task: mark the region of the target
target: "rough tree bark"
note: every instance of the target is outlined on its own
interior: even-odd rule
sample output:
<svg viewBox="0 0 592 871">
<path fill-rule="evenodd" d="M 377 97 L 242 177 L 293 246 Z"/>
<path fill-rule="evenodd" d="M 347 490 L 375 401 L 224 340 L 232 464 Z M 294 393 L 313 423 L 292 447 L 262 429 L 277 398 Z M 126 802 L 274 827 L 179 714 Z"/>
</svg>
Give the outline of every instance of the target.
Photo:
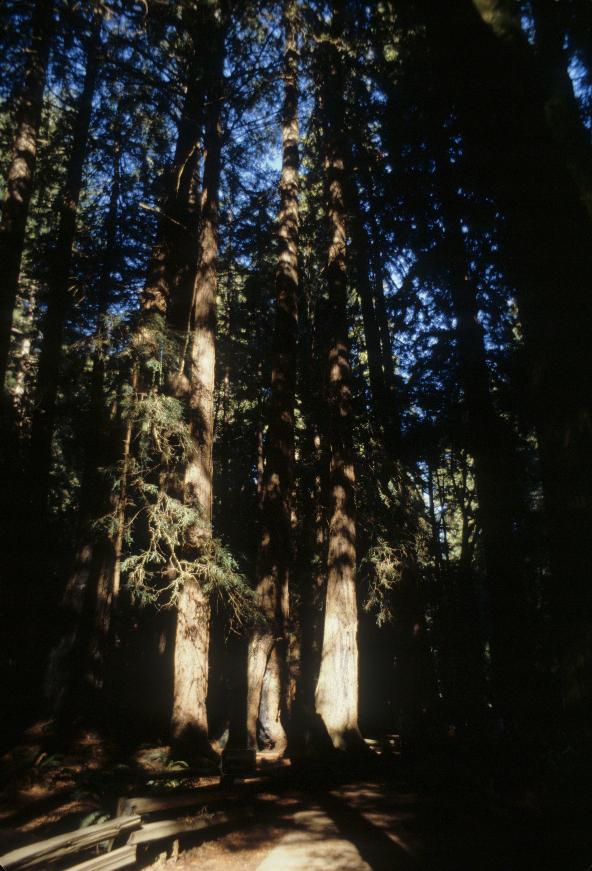
<svg viewBox="0 0 592 871">
<path fill-rule="evenodd" d="M 328 538 L 328 569 L 324 629 L 320 672 L 315 694 L 315 704 L 335 748 L 342 750 L 353 748 L 361 742 L 358 724 L 358 652 L 357 633 L 355 480 L 352 429 L 351 382 L 348 341 L 346 269 L 346 233 L 344 191 L 345 157 L 343 151 L 344 118 L 341 61 L 338 45 L 343 33 L 344 7 L 342 0 L 334 0 L 330 42 L 325 47 L 326 75 L 324 83 L 323 106 L 326 143 L 325 171 L 327 208 L 329 220 L 329 247 L 327 265 L 327 280 L 329 299 L 328 409 L 330 424 L 331 460 L 329 482 L 330 516 Z"/>
<path fill-rule="evenodd" d="M 294 573 L 300 580 L 301 597 L 298 618 L 300 633 L 300 669 L 290 721 L 288 752 L 292 758 L 321 754 L 326 746 L 332 746 L 319 716 L 315 711 L 315 690 L 320 669 L 326 583 L 327 551 L 327 487 L 329 460 L 329 444 L 326 408 L 325 372 L 327 355 L 326 302 L 310 287 L 302 282 L 299 304 L 300 408 L 306 431 L 300 438 L 300 466 L 302 477 L 301 490 L 308 495 L 302 509 L 302 531 L 295 558 Z"/>
<path fill-rule="evenodd" d="M 204 106 L 204 83 L 200 65 L 203 59 L 197 56 L 198 48 L 188 74 L 188 85 L 181 115 L 179 119 L 175 152 L 172 165 L 165 179 L 165 194 L 159 223 L 157 240 L 152 251 L 143 298 L 144 311 L 166 315 L 170 325 L 176 332 L 187 330 L 187 314 L 190 310 L 197 266 L 198 248 L 199 202 L 194 191 L 194 181 L 199 164 Z"/>
<path fill-rule="evenodd" d="M 210 47 L 205 136 L 205 155 L 199 240 L 199 257 L 194 289 L 187 371 L 187 387 L 191 428 L 195 454 L 185 469 L 184 480 L 185 500 L 201 510 L 203 525 L 191 531 L 189 545 L 199 549 L 211 535 L 213 488 L 213 465 L 216 307 L 218 236 L 218 194 L 221 166 L 222 134 L 221 123 L 225 29 L 213 16 L 209 33 L 212 43 Z M 207 596 L 196 581 L 184 584 L 178 599 L 174 665 L 174 682 L 171 730 L 174 743 L 209 752 L 207 707 L 210 607 Z"/>
<path fill-rule="evenodd" d="M 271 397 L 268 415 L 269 428 L 266 448 L 261 511 L 262 525 L 258 559 L 257 595 L 267 623 L 254 629 L 249 642 L 248 663 L 247 730 L 249 746 L 257 746 L 257 720 L 276 747 L 285 745 L 286 737 L 280 718 L 283 680 L 285 676 L 286 639 L 289 617 L 289 576 L 291 557 L 291 496 L 294 460 L 294 418 L 297 324 L 298 266 L 298 177 L 299 171 L 296 0 L 286 0 L 284 11 L 285 46 L 284 51 L 284 99 L 282 123 L 283 158 L 280 184 L 279 243 L 279 259 L 276 276 L 275 322 L 272 349 Z"/>
<path fill-rule="evenodd" d="M 33 185 L 37 152 L 37 140 L 41 117 L 43 96 L 53 25 L 53 0 L 37 0 L 32 18 L 32 39 L 23 90 L 17 116 L 17 127 L 12 156 L 7 175 L 7 190 L 2 209 L 2 219 L 0 225 L 0 390 L 4 387 L 9 356 L 13 313 L 17 297 L 19 275 L 24 244 L 26 224 Z"/>
</svg>

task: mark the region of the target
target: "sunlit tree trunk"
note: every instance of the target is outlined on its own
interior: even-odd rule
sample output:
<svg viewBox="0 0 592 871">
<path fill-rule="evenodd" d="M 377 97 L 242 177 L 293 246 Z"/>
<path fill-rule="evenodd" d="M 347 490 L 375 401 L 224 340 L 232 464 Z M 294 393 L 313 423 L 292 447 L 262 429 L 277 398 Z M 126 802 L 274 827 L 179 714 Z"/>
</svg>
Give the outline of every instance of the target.
<svg viewBox="0 0 592 871">
<path fill-rule="evenodd" d="M 31 352 L 34 337 L 36 333 L 36 317 L 38 301 L 38 286 L 36 282 L 31 282 L 27 293 L 23 295 L 23 311 L 17 324 L 13 324 L 13 332 L 18 343 L 17 348 L 14 355 L 15 359 L 12 395 L 16 427 L 22 431 L 26 426 L 26 419 L 30 413 L 27 400 L 30 387 L 32 363 Z"/>
<path fill-rule="evenodd" d="M 37 0 L 32 18 L 32 39 L 22 95 L 20 101 L 16 122 L 17 126 L 12 156 L 7 172 L 7 189 L 2 208 L 2 219 L 0 225 L 0 390 L 4 385 L 8 362 L 13 314 L 18 290 L 18 283 L 25 236 L 26 223 L 33 186 L 37 152 L 37 142 L 53 24 L 53 0 Z"/>
<path fill-rule="evenodd" d="M 178 366 L 168 373 L 164 389 L 172 392 L 186 407 L 190 417 L 195 449 L 196 486 L 185 486 L 185 468 L 161 474 L 158 484 L 171 490 L 171 495 L 200 507 L 206 528 L 211 521 L 211 467 L 212 419 L 208 417 L 208 398 L 201 396 L 213 379 L 214 361 L 208 357 L 208 340 L 213 343 L 213 326 L 198 308 L 204 297 L 215 300 L 217 199 L 220 153 L 219 115 L 221 106 L 219 84 L 222 52 L 216 40 L 217 26 L 199 16 L 192 34 L 195 50 L 187 71 L 188 84 L 177 128 L 177 138 L 172 165 L 166 174 L 156 240 L 151 256 L 141 303 L 139 322 L 132 342 L 140 353 L 158 354 L 159 336 L 165 328 L 176 340 Z M 174 664 L 174 702 L 171 731 L 178 748 L 188 752 L 209 751 L 205 702 L 207 690 L 209 634 L 209 606 L 200 588 L 188 583 L 181 591 L 178 603 L 177 640 Z M 134 432 L 133 422 L 129 417 L 121 429 L 119 490 L 113 508 L 116 524 L 113 545 L 113 597 L 119 593 L 130 464 L 132 460 Z M 203 73 L 201 52 L 202 40 L 208 41 L 207 62 L 214 62 L 209 74 L 209 104 L 205 145 L 208 150 L 204 173 L 204 191 L 199 203 L 196 179 L 200 157 L 206 83 Z M 151 388 L 141 363 L 137 362 L 131 372 L 131 391 L 140 397 Z M 194 530 L 183 557 L 189 557 L 202 542 L 198 541 L 201 531 Z M 198 331 L 206 337 L 205 355 L 196 347 Z M 204 210 L 204 221 L 198 238 L 200 208 Z M 200 363 L 212 376 L 199 372 Z M 187 372 L 186 360 L 188 353 L 192 364 Z M 194 323 L 197 331 L 189 333 Z"/>
<path fill-rule="evenodd" d="M 213 461 L 216 305 L 219 209 L 218 205 L 222 135 L 221 122 L 225 29 L 216 21 L 209 32 L 212 43 L 209 67 L 205 137 L 205 156 L 199 241 L 199 256 L 194 288 L 187 370 L 189 411 L 194 455 L 185 470 L 184 481 L 185 501 L 201 510 L 203 525 L 190 531 L 188 546 L 200 549 L 211 535 L 213 488 Z M 210 607 L 207 595 L 195 580 L 183 584 L 178 600 L 174 663 L 174 680 L 172 722 L 172 736 L 176 744 L 208 752 L 207 690 L 210 625 Z"/>
<path fill-rule="evenodd" d="M 358 724 L 358 649 L 357 632 L 355 482 L 352 431 L 351 378 L 348 343 L 346 267 L 346 233 L 344 192 L 343 113 L 341 61 L 337 44 L 342 36 L 344 9 L 341 0 L 333 3 L 331 41 L 324 50 L 327 66 L 323 97 L 326 144 L 325 168 L 327 207 L 329 219 L 329 247 L 327 265 L 329 304 L 328 406 L 330 426 L 331 459 L 329 481 L 329 513 L 327 587 L 321 665 L 315 696 L 316 709 L 322 718 L 334 746 L 343 751 L 361 742 Z"/>
<path fill-rule="evenodd" d="M 38 370 L 35 404 L 31 433 L 31 469 L 36 497 L 36 507 L 42 511 L 46 506 L 52 457 L 52 445 L 64 330 L 71 299 L 71 277 L 78 205 L 82 187 L 84 162 L 87 149 L 93 104 L 99 68 L 100 36 L 101 19 L 97 16 L 94 21 L 87 54 L 85 77 L 78 104 L 65 183 L 59 207 L 59 226 L 56 244 L 53 250 L 46 313 L 41 325 L 42 339 Z"/>
<path fill-rule="evenodd" d="M 298 267 L 298 176 L 299 172 L 296 1 L 287 0 L 284 11 L 285 44 L 284 53 L 284 99 L 282 128 L 283 158 L 280 184 L 279 259 L 276 275 L 276 309 L 272 353 L 271 397 L 268 415 L 269 425 L 265 456 L 262 498 L 262 527 L 259 551 L 257 592 L 260 605 L 267 622 L 253 631 L 249 644 L 248 663 L 247 731 L 250 746 L 257 746 L 257 719 L 276 747 L 285 745 L 285 733 L 280 719 L 283 684 L 285 679 L 286 633 L 289 617 L 289 576 L 291 557 L 291 495 L 294 460 L 294 417 L 297 323 Z"/>
</svg>

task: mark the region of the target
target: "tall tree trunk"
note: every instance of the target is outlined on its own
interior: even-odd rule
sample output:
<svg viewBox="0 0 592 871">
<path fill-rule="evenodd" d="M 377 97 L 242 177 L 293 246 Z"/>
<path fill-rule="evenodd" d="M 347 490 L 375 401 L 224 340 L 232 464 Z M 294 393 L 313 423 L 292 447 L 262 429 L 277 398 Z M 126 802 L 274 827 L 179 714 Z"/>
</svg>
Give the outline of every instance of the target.
<svg viewBox="0 0 592 871">
<path fill-rule="evenodd" d="M 306 429 L 305 434 L 300 436 L 300 493 L 307 494 L 304 503 L 300 502 L 302 515 L 301 535 L 296 550 L 294 575 L 298 577 L 301 594 L 298 618 L 300 630 L 300 668 L 290 723 L 289 740 L 289 753 L 292 758 L 322 752 L 323 746 L 330 742 L 319 716 L 315 711 L 315 690 L 320 669 L 327 561 L 327 490 L 329 447 L 326 408 L 325 373 L 327 352 L 326 341 L 326 305 L 304 281 L 300 286 L 299 309 L 299 373 L 301 412 Z"/>
<path fill-rule="evenodd" d="M 248 666 L 247 730 L 249 746 L 257 746 L 257 719 L 276 747 L 285 744 L 285 734 L 280 719 L 283 682 L 285 678 L 286 632 L 288 621 L 288 588 L 291 557 L 291 496 L 294 461 L 294 418 L 297 324 L 298 268 L 298 188 L 299 182 L 296 0 L 286 0 L 284 11 L 285 46 L 284 51 L 284 100 L 282 126 L 283 158 L 280 184 L 279 243 L 279 260 L 276 275 L 276 310 L 272 349 L 271 393 L 262 500 L 262 526 L 259 550 L 257 591 L 259 603 L 268 623 L 254 630 L 249 643 Z"/>
<path fill-rule="evenodd" d="M 196 195 L 196 174 L 199 166 L 205 95 L 201 41 L 213 37 L 206 60 L 216 62 L 209 78 L 216 80 L 220 75 L 217 47 L 218 26 L 202 18 L 203 7 L 193 23 L 194 54 L 187 70 L 188 85 L 177 129 L 177 138 L 173 162 L 164 179 L 164 194 L 155 244 L 153 248 L 142 298 L 139 324 L 132 341 L 138 350 L 157 355 L 163 325 L 177 337 L 178 364 L 164 387 L 174 393 L 190 412 L 197 456 L 207 467 L 208 459 L 198 441 L 202 423 L 199 411 L 199 384 L 194 385 L 192 372 L 187 376 L 184 372 L 192 322 L 196 324 L 199 289 L 212 280 L 206 257 L 212 260 L 214 300 L 216 245 L 213 250 L 207 232 L 217 220 L 217 194 L 220 154 L 219 132 L 215 113 L 220 111 L 220 97 L 211 87 L 206 145 L 208 150 L 201 207 L 210 211 L 202 223 L 200 239 L 197 232 L 200 210 Z M 209 632 L 209 606 L 200 589 L 188 583 L 181 592 L 178 604 L 177 641 L 175 661 L 173 713 L 171 729 L 175 741 L 190 751 L 201 749 L 208 751 L 206 709 Z M 113 594 L 116 598 L 119 592 L 129 473 L 134 433 L 131 417 L 122 429 L 120 494 L 115 505 L 116 527 L 114 546 Z M 194 493 L 184 482 L 185 469 L 171 475 L 162 473 L 159 486 L 171 487 L 176 498 L 184 498 L 187 489 L 188 501 L 199 504 L 206 524 L 211 520 L 211 493 Z M 150 389 L 144 369 L 138 362 L 131 371 L 131 392 L 139 398 Z M 188 559 L 199 541 L 186 542 Z M 190 353 L 199 359 L 200 351 L 192 347 Z M 211 469 L 205 476 L 211 491 Z M 198 270 L 198 245 L 203 244 Z M 207 414 L 203 414 L 203 427 L 208 427 Z"/>
<path fill-rule="evenodd" d="M 372 286 L 376 319 L 380 338 L 381 357 L 385 382 L 388 428 L 389 450 L 396 454 L 400 446 L 401 435 L 400 412 L 401 402 L 398 389 L 393 350 L 393 345 L 385 295 L 385 284 L 386 276 L 384 256 L 385 250 L 378 223 L 378 204 L 375 192 L 370 188 L 370 204 L 372 220 L 371 235 L 371 260 L 373 276 L 373 282 Z"/>
<path fill-rule="evenodd" d="M 592 303 L 590 293 L 592 274 L 592 253 L 589 221 L 565 168 L 565 156 L 549 132 L 545 112 L 546 96 L 538 81 L 524 73 L 520 88 L 501 66 L 508 66 L 509 50 L 498 41 L 493 59 L 506 104 L 511 107 L 509 136 L 516 145 L 501 163 L 505 174 L 502 182 L 515 249 L 512 265 L 529 364 L 532 410 L 539 443 L 552 576 L 551 607 L 564 706 L 585 711 L 592 698 L 592 638 L 588 629 L 592 611 L 592 595 L 589 582 L 592 571 L 591 550 L 586 544 L 592 524 L 592 395 L 589 387 L 592 382 Z M 562 287 L 561 302 L 557 298 L 557 288 Z"/>
<path fill-rule="evenodd" d="M 25 309 L 19 321 L 18 326 L 14 324 L 13 329 L 18 345 L 15 355 L 14 377 L 12 391 L 12 399 L 15 417 L 15 428 L 22 431 L 25 427 L 25 421 L 28 416 L 27 401 L 30 386 L 32 365 L 31 354 L 31 349 L 36 330 L 37 297 L 38 287 L 37 282 L 30 282 L 26 296 Z"/>
<path fill-rule="evenodd" d="M 360 199 L 353 180 L 350 182 L 349 207 L 352 213 L 352 243 L 358 255 L 359 284 L 364 296 L 368 296 L 368 302 L 362 302 L 364 323 L 367 345 L 372 344 L 380 361 L 373 362 L 377 376 L 382 368 L 382 377 L 377 385 L 378 393 L 381 397 L 380 405 L 376 410 L 381 417 L 386 450 L 394 456 L 398 456 L 400 445 L 400 421 L 399 416 L 400 400 L 398 394 L 391 334 L 384 289 L 385 277 L 384 243 L 381 237 L 381 229 L 379 224 L 380 206 L 368 160 L 359 143 L 357 149 L 355 139 L 351 133 L 355 164 L 359 174 L 359 187 L 369 206 L 366 219 L 360 204 Z M 368 312 L 364 316 L 364 305 Z"/>
<path fill-rule="evenodd" d="M 204 106 L 204 87 L 201 69 L 202 58 L 196 55 L 188 72 L 188 86 L 178 126 L 176 147 L 172 165 L 165 179 L 165 192 L 159 224 L 157 241 L 152 252 L 144 294 L 143 305 L 145 311 L 151 311 L 166 315 L 170 325 L 177 333 L 187 331 L 187 314 L 191 308 L 198 254 L 197 247 L 199 215 L 199 202 L 194 191 L 195 179 L 199 164 Z"/>
<path fill-rule="evenodd" d="M 459 373 L 467 424 L 467 446 L 473 457 L 475 481 L 478 499 L 478 514 L 482 535 L 491 613 L 491 642 L 494 698 L 508 725 L 525 713 L 525 688 L 528 684 L 530 652 L 528 648 L 529 635 L 527 620 L 524 569 L 518 540 L 520 519 L 522 511 L 518 465 L 512 455 L 511 436 L 495 410 L 490 392 L 483 330 L 479 321 L 475 282 L 470 273 L 459 221 L 456 217 L 449 229 L 451 274 L 450 289 L 457 324 L 455 331 Z M 468 576 L 468 568 L 460 566 L 460 579 Z"/>
<path fill-rule="evenodd" d="M 192 324 L 187 371 L 190 420 L 195 455 L 186 467 L 184 478 L 185 500 L 200 509 L 204 525 L 190 531 L 189 545 L 198 549 L 203 547 L 211 536 L 213 489 L 214 392 L 215 382 L 215 345 L 219 196 L 222 131 L 221 124 L 225 28 L 212 17 L 211 40 L 209 62 L 210 78 L 208 87 L 205 138 L 205 157 L 199 242 L 199 258 L 193 296 Z M 172 736 L 176 744 L 208 751 L 208 731 L 207 708 L 210 607 L 207 595 L 195 580 L 183 584 L 177 605 L 172 722 Z"/>
<path fill-rule="evenodd" d="M 355 480 L 352 429 L 351 378 L 348 344 L 344 178 L 345 159 L 343 151 L 344 119 L 342 73 L 338 44 L 343 34 L 344 7 L 342 0 L 334 0 L 330 42 L 324 51 L 327 65 L 323 99 L 326 143 L 325 169 L 327 208 L 329 219 L 329 248 L 327 264 L 327 280 L 330 312 L 328 370 L 328 407 L 330 426 L 331 459 L 329 484 L 330 498 L 327 587 L 321 666 L 315 696 L 316 709 L 322 718 L 335 748 L 345 750 L 361 742 L 358 724 L 358 665 L 356 575 Z"/>
<path fill-rule="evenodd" d="M 539 444 L 552 577 L 550 593 L 557 656 L 562 677 L 564 703 L 584 712 L 592 695 L 592 640 L 588 628 L 592 607 L 589 579 L 592 572 L 591 551 L 586 545 L 592 523 L 592 414 L 590 384 L 592 380 L 592 303 L 589 291 L 592 269 L 588 216 L 545 119 L 545 93 L 534 76 L 517 75 L 512 50 L 486 26 L 471 0 L 458 8 L 458 14 L 451 23 L 441 5 L 425 4 L 438 79 L 451 87 L 445 97 L 455 106 L 465 137 L 464 150 L 467 158 L 484 164 L 483 179 L 490 174 L 507 218 L 508 275 L 516 287 L 529 376 L 530 406 Z M 491 96 L 484 107 L 482 93 Z"/>
<path fill-rule="evenodd" d="M 34 486 L 36 508 L 44 512 L 47 501 L 52 454 L 52 444 L 55 422 L 55 412 L 64 330 L 70 302 L 71 273 L 78 206 L 82 186 L 84 162 L 87 146 L 99 64 L 101 19 L 97 16 L 94 21 L 87 53 L 86 69 L 83 87 L 78 104 L 71 149 L 59 211 L 59 227 L 57 241 L 52 257 L 47 308 L 41 330 L 43 336 L 39 361 L 35 406 L 31 434 L 31 475 Z"/>
<path fill-rule="evenodd" d="M 105 227 L 105 245 L 97 288 L 96 305 L 97 310 L 90 389 L 90 411 L 84 436 L 85 456 L 79 506 L 78 540 L 73 565 L 61 603 L 64 620 L 62 637 L 50 656 L 44 689 L 52 704 L 66 716 L 94 702 L 94 693 L 105 685 L 105 659 L 115 593 L 115 541 L 112 534 L 94 529 L 95 522 L 113 510 L 115 497 L 101 470 L 110 467 L 119 460 L 120 444 L 114 437 L 121 429 L 121 421 L 116 421 L 117 410 L 109 412 L 105 404 L 105 348 L 107 340 L 106 319 L 113 294 L 112 284 L 117 260 L 118 204 L 121 187 L 121 146 L 116 122 L 113 162 L 113 177 Z"/>
<path fill-rule="evenodd" d="M 383 441 L 388 439 L 390 431 L 385 374 L 383 370 L 381 342 L 371 278 L 370 246 L 368 236 L 357 198 L 350 189 L 348 198 L 351 217 L 351 233 L 352 245 L 355 251 L 355 272 L 362 313 L 369 374 L 369 380 L 374 413 Z"/>
<path fill-rule="evenodd" d="M 7 190 L 2 209 L 2 219 L 0 225 L 0 391 L 4 387 L 9 355 L 13 313 L 17 297 L 19 276 L 25 237 L 26 224 L 33 185 L 37 151 L 37 142 L 53 24 L 53 0 L 37 0 L 32 18 L 32 39 L 23 90 L 17 115 L 17 127 L 12 156 L 7 175 Z"/>
<path fill-rule="evenodd" d="M 397 378 L 395 372 L 395 361 L 393 355 L 393 344 L 384 291 L 385 275 L 383 247 L 380 243 L 378 227 L 374 233 L 372 256 L 374 279 L 373 285 L 374 305 L 380 338 L 380 346 L 387 398 L 389 433 L 392 440 L 390 450 L 396 452 L 400 441 L 401 425 L 399 412 L 401 404 L 397 389 Z"/>
</svg>

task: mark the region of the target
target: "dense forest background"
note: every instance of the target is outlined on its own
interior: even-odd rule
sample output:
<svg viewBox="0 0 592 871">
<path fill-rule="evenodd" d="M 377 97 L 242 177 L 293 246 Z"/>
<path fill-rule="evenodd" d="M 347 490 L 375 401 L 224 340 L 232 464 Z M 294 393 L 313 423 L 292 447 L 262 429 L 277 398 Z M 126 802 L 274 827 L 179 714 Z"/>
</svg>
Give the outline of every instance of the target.
<svg viewBox="0 0 592 871">
<path fill-rule="evenodd" d="M 579 760 L 590 735 L 592 692 L 592 243 L 592 7 L 587 0 L 404 0 L 311 2 L 244 0 L 5 0 L 0 6 L 0 160 L 4 182 L 0 250 L 2 599 L 0 643 L 4 741 L 9 745 L 34 717 L 50 714 L 64 736 L 85 723 L 125 739 L 173 741 L 181 758 L 212 754 L 210 739 L 230 726 L 231 743 L 288 746 L 291 753 L 360 749 L 360 733 L 398 732 L 408 745 L 451 734 L 473 743 L 502 742 L 523 763 Z"/>
</svg>

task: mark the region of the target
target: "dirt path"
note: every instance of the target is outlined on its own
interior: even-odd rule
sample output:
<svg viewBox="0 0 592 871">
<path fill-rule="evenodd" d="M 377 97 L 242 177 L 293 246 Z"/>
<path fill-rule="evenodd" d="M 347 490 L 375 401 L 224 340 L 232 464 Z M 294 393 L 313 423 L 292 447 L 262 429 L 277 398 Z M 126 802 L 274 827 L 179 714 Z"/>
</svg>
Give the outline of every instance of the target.
<svg viewBox="0 0 592 871">
<path fill-rule="evenodd" d="M 284 836 L 259 865 L 256 871 L 306 871 L 370 871 L 381 868 L 406 871 L 419 868 L 413 839 L 402 832 L 401 823 L 410 813 L 397 808 L 383 789 L 373 784 L 362 784 L 328 791 L 318 804 L 314 803 L 291 816 L 292 830 Z"/>
<path fill-rule="evenodd" d="M 516 799 L 500 801 L 478 785 L 463 788 L 449 779 L 426 789 L 386 771 L 384 777 L 361 778 L 345 782 L 294 778 L 279 784 L 269 783 L 265 790 L 244 800 L 252 809 L 252 822 L 239 830 L 224 832 L 198 846 L 183 843 L 177 859 L 162 860 L 159 867 L 181 871 L 369 871 L 560 871 L 582 871 L 590 866 L 592 835 L 578 834 L 579 847 L 556 819 Z"/>
<path fill-rule="evenodd" d="M 468 776 L 454 760 L 439 767 L 428 760 L 422 767 L 403 767 L 395 760 L 370 760 L 353 771 L 324 767 L 277 767 L 277 760 L 262 758 L 258 764 L 276 767 L 247 784 L 237 785 L 219 799 L 212 798 L 206 811 L 249 809 L 245 822 L 210 831 L 205 841 L 185 836 L 171 857 L 171 840 L 141 851 L 140 867 L 174 869 L 178 871 L 338 871 L 511 871 L 581 871 L 592 866 L 592 830 L 589 826 L 590 814 L 580 809 L 581 801 L 557 802 L 543 810 L 519 795 L 496 798 L 488 782 L 480 783 L 477 775 Z M 116 797 L 130 793 L 131 784 L 108 780 L 113 769 L 93 751 L 89 759 L 63 759 L 61 768 L 49 768 L 41 783 L 34 782 L 11 801 L 7 801 L 0 831 L 11 843 L 6 849 L 76 828 L 87 813 L 112 813 Z M 184 784 L 180 789 L 202 788 L 207 781 L 202 778 Z M 130 794 L 143 794 L 141 777 Z"/>
<path fill-rule="evenodd" d="M 177 858 L 160 863 L 160 867 L 198 871 L 295 871 L 300 868 L 310 871 L 368 871 L 372 869 L 388 869 L 392 871 L 413 871 L 421 868 L 415 857 L 416 848 L 413 833 L 404 835 L 401 828 L 404 821 L 413 818 L 412 806 L 416 804 L 418 797 L 400 792 L 395 794 L 375 783 L 357 783 L 326 790 L 296 790 L 262 793 L 255 798 L 253 809 L 254 824 L 239 831 L 233 831 L 181 853 Z"/>
<path fill-rule="evenodd" d="M 215 839 L 180 853 L 176 860 L 161 861 L 160 867 L 182 871 L 344 871 L 507 871 L 569 871 L 572 866 L 551 848 L 544 822 L 535 816 L 506 808 L 491 809 L 485 802 L 445 791 L 437 797 L 412 792 L 401 783 L 358 781 L 345 784 L 321 786 L 309 783 L 305 788 L 289 788 L 260 794 L 252 800 L 253 823 L 239 831 L 222 833 Z"/>
</svg>

